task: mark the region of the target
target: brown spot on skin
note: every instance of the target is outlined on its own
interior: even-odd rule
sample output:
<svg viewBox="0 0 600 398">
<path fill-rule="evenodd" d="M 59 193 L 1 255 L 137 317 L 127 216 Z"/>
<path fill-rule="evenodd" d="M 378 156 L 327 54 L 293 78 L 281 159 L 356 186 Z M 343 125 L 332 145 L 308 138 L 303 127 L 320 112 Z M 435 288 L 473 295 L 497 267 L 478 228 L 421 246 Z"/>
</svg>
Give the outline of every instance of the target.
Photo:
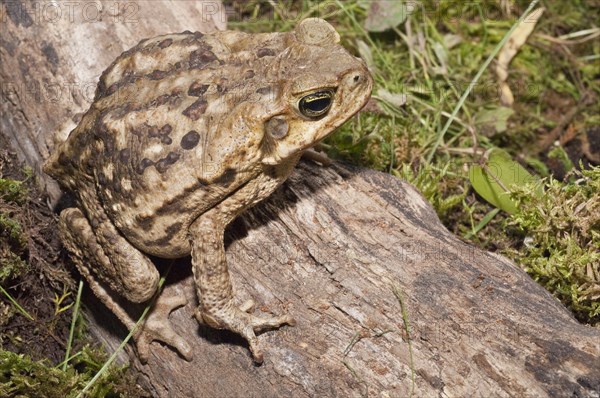
<svg viewBox="0 0 600 398">
<path fill-rule="evenodd" d="M 153 72 L 147 75 L 148 78 L 152 80 L 160 80 L 165 78 L 168 74 L 168 72 L 166 71 L 158 70 L 154 70 Z"/>
<path fill-rule="evenodd" d="M 150 126 L 149 124 L 145 123 L 144 124 L 134 127 L 136 128 L 131 129 L 131 133 L 138 136 L 145 136 L 154 137 L 158 136 L 158 128 L 155 126 Z"/>
<path fill-rule="evenodd" d="M 139 78 L 129 70 L 124 73 L 122 78 L 118 81 L 113 84 L 104 90 L 105 84 L 103 77 L 102 77 L 96 93 L 96 97 L 95 100 L 113 94 L 121 88 L 130 84 Z"/>
<path fill-rule="evenodd" d="M 202 69 L 208 64 L 218 59 L 213 52 L 209 50 L 203 49 L 198 50 L 194 51 L 190 54 L 189 59 L 189 67 L 192 69 Z"/>
<path fill-rule="evenodd" d="M 201 97 L 208 89 L 209 85 L 196 81 L 189 87 L 188 92 L 187 92 L 189 96 Z"/>
<path fill-rule="evenodd" d="M 0 38 L 0 46 L 7 50 L 8 54 L 12 57 L 14 57 L 16 49 L 17 49 L 17 44 L 14 42 L 10 40 L 4 40 L 4 38 Z"/>
<path fill-rule="evenodd" d="M 260 58 L 267 56 L 273 56 L 275 55 L 275 51 L 269 48 L 262 48 L 257 51 L 257 57 Z"/>
<path fill-rule="evenodd" d="M 172 138 L 168 135 L 171 133 L 172 129 L 171 125 L 167 124 L 165 124 L 159 131 L 158 133 L 160 137 L 161 142 L 165 145 L 170 145 L 172 142 Z"/>
<path fill-rule="evenodd" d="M 118 240 L 118 237 L 116 235 L 112 234 L 108 236 L 108 243 L 113 246 L 117 244 Z"/>
<path fill-rule="evenodd" d="M 165 228 L 165 235 L 162 237 L 156 240 L 151 242 L 152 245 L 159 246 L 163 246 L 168 245 L 176 234 L 180 232 L 183 225 L 181 222 L 177 222 Z"/>
<path fill-rule="evenodd" d="M 96 99 L 102 98 L 102 97 L 110 95 L 117 91 L 121 85 L 120 86 L 120 82 L 116 82 L 104 90 L 101 90 L 100 85 L 98 88 L 99 93 L 96 97 Z"/>
<path fill-rule="evenodd" d="M 139 226 L 144 230 L 148 230 L 151 229 L 154 223 L 154 217 L 149 216 L 147 217 L 140 216 L 136 216 L 136 221 Z"/>
<path fill-rule="evenodd" d="M 119 119 L 128 114 L 131 113 L 134 108 L 134 105 L 130 102 L 128 102 L 123 105 L 118 106 L 111 108 L 110 115 L 111 113 L 112 118 L 117 119 Z"/>
<path fill-rule="evenodd" d="M 182 138 L 180 144 L 183 149 L 188 150 L 192 149 L 198 145 L 200 138 L 200 134 L 193 130 L 185 134 Z"/>
<path fill-rule="evenodd" d="M 125 59 L 129 57 L 131 55 L 139 51 L 140 49 L 149 39 L 147 38 L 148 39 L 143 39 L 135 46 L 125 51 L 118 57 L 117 57 L 116 61 Z"/>
<path fill-rule="evenodd" d="M 183 224 L 180 222 L 176 222 L 178 223 L 175 223 L 166 228 L 166 234 L 171 237 L 181 230 Z"/>
<path fill-rule="evenodd" d="M 173 42 L 173 40 L 169 38 L 168 39 L 162 40 L 158 45 L 159 48 L 163 49 L 169 47 Z"/>
<path fill-rule="evenodd" d="M 131 154 L 131 153 L 130 149 L 126 148 L 124 149 L 122 149 L 119 153 L 119 159 L 122 163 L 126 163 L 129 161 Z"/>
<path fill-rule="evenodd" d="M 199 119 L 206 110 L 208 105 L 207 101 L 203 98 L 200 98 L 197 100 L 182 112 L 182 114 L 195 121 Z"/>
<path fill-rule="evenodd" d="M 166 124 L 160 129 L 161 134 L 166 135 L 170 134 L 172 130 L 172 129 L 171 125 L 167 124 Z"/>
<path fill-rule="evenodd" d="M 143 158 L 136 169 L 136 172 L 139 174 L 143 174 L 145 169 L 148 167 L 153 165 L 154 163 L 153 161 L 147 158 Z"/>
<path fill-rule="evenodd" d="M 228 187 L 235 179 L 237 173 L 235 169 L 231 168 L 227 168 L 215 181 L 215 183 L 217 183 L 223 185 L 224 187 Z"/>
<path fill-rule="evenodd" d="M 104 155 L 112 157 L 115 150 L 115 146 L 114 137 L 106 125 L 103 121 L 104 118 L 111 109 L 105 111 L 101 114 L 96 121 L 94 128 L 96 133 L 96 139 L 101 140 L 104 147 Z M 86 145 L 80 145 L 82 148 Z"/>
<path fill-rule="evenodd" d="M 58 158 L 58 162 L 60 166 L 67 167 L 65 166 L 70 166 L 73 164 L 73 160 L 63 152 L 61 152 Z"/>
<path fill-rule="evenodd" d="M 113 191 L 116 193 L 121 193 L 122 189 L 121 188 L 120 182 L 117 180 L 113 180 Z"/>
<path fill-rule="evenodd" d="M 157 107 L 166 103 L 169 101 L 170 95 L 168 94 L 164 94 L 156 98 L 149 102 L 149 107 L 154 108 L 152 107 Z"/>
<path fill-rule="evenodd" d="M 149 102 L 149 107 L 156 107 L 161 106 L 165 104 L 175 104 L 180 98 L 181 92 L 180 90 L 176 90 L 169 94 L 164 94 L 156 98 Z"/>
<path fill-rule="evenodd" d="M 246 70 L 244 73 L 243 78 L 245 79 L 249 79 L 254 77 L 255 76 L 255 72 L 252 70 Z"/>
<path fill-rule="evenodd" d="M 263 95 L 269 94 L 271 91 L 271 87 L 262 87 L 258 89 L 257 88 L 256 93 Z"/>
<path fill-rule="evenodd" d="M 131 134 L 136 135 L 141 137 L 146 136 L 150 138 L 159 138 L 160 142 L 166 145 L 170 145 L 172 142 L 172 138 L 168 135 L 171 133 L 172 129 L 171 125 L 167 124 L 163 125 L 160 129 L 156 126 L 152 126 L 146 123 L 145 123 L 130 130 Z"/>
<path fill-rule="evenodd" d="M 181 201 L 200 188 L 204 185 L 208 184 L 199 184 L 195 184 L 184 188 L 182 192 L 164 201 L 162 205 L 157 209 L 155 213 L 157 216 L 161 216 L 175 213 L 180 214 L 183 212 L 191 211 L 192 209 L 181 208 Z"/>
<path fill-rule="evenodd" d="M 192 32 L 188 30 L 185 31 L 181 33 L 189 36 L 185 38 L 185 39 L 181 41 L 182 44 L 187 45 L 197 42 L 202 42 L 203 34 L 199 32 Z"/>
<path fill-rule="evenodd" d="M 164 173 L 169 167 L 170 166 L 178 161 L 181 155 L 175 152 L 169 152 L 169 153 L 166 157 L 159 160 L 155 165 L 156 168 L 159 173 Z"/>
</svg>

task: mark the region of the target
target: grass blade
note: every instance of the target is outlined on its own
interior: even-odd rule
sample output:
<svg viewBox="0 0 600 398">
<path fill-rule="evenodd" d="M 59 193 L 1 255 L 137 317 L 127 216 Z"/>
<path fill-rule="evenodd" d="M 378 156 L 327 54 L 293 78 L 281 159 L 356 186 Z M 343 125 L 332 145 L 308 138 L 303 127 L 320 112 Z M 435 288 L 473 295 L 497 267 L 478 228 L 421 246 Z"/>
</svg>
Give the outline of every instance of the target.
<svg viewBox="0 0 600 398">
<path fill-rule="evenodd" d="M 20 306 L 12 296 L 1 286 L 0 285 L 0 290 L 8 299 L 17 309 L 23 315 L 27 318 L 32 321 L 34 321 L 34 319 L 24 308 Z"/>
<path fill-rule="evenodd" d="M 80 305 L 82 292 L 83 288 L 83 281 L 80 279 L 79 283 L 77 295 L 73 312 L 72 320 L 70 328 L 69 337 L 67 344 L 65 355 L 65 360 L 63 361 L 62 370 L 66 371 L 70 353 L 73 341 L 74 333 L 76 322 L 79 312 Z"/>
</svg>

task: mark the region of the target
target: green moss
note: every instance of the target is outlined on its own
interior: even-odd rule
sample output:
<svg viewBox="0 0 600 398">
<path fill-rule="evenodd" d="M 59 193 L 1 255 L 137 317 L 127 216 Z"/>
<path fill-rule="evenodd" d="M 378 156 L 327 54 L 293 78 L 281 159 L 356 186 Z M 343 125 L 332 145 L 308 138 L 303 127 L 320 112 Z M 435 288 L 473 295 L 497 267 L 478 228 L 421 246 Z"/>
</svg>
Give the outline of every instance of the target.
<svg viewBox="0 0 600 398">
<path fill-rule="evenodd" d="M 26 250 L 27 238 L 20 223 L 3 212 L 0 212 L 0 284 L 9 279 L 15 279 L 28 272 L 29 268 L 28 263 L 21 257 Z"/>
<path fill-rule="evenodd" d="M 519 201 L 518 212 L 507 220 L 509 225 L 517 227 L 526 237 L 527 245 L 521 250 L 507 250 L 508 254 L 535 279 L 558 297 L 575 311 L 579 318 L 586 322 L 594 324 L 600 323 L 600 166 L 590 170 L 573 173 L 573 182 L 563 184 L 551 178 L 546 185 L 545 194 L 540 197 L 533 194 L 531 187 L 523 188 L 513 193 L 513 197 Z"/>
<path fill-rule="evenodd" d="M 28 263 L 24 261 L 21 257 L 9 251 L 1 254 L 3 255 L 0 258 L 0 285 L 4 283 L 7 280 L 12 278 L 13 279 L 29 271 Z"/>
<path fill-rule="evenodd" d="M 18 221 L 10 217 L 7 213 L 0 212 L 0 236 L 4 237 L 12 247 L 16 250 L 20 250 L 26 246 L 27 240 L 26 236 L 24 235 L 22 227 Z"/>
<path fill-rule="evenodd" d="M 28 190 L 24 184 L 25 181 L 16 181 L 16 180 L 0 178 L 0 200 L 7 202 L 12 202 L 18 204 L 22 204 L 26 199 L 28 195 Z"/>
<path fill-rule="evenodd" d="M 76 397 L 102 364 L 103 358 L 98 356 L 98 352 L 85 347 L 74 361 L 74 365 L 69 365 L 65 371 L 51 365 L 45 361 L 33 361 L 29 357 L 8 351 L 0 350 L 0 396 L 7 397 L 40 397 L 55 398 Z M 124 379 L 125 368 L 121 367 L 112 369 L 96 383 L 87 396 L 92 397 L 135 397 L 140 392 L 132 387 L 128 387 Z"/>
</svg>

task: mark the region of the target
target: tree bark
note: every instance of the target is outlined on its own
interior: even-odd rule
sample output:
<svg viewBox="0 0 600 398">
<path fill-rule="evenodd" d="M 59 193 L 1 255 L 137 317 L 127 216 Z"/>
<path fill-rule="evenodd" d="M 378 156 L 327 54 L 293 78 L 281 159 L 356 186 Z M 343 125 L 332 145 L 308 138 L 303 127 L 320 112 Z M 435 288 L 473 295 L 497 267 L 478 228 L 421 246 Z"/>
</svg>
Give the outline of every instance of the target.
<svg viewBox="0 0 600 398">
<path fill-rule="evenodd" d="M 131 346 L 127 348 L 132 366 L 141 372 L 140 381 L 157 397 L 288 396 L 411 396 L 598 397 L 600 393 L 600 330 L 580 325 L 560 303 L 508 260 L 460 241 L 445 229 L 430 206 L 411 185 L 385 174 L 337 163 L 327 168 L 303 161 L 287 182 L 266 202 L 247 212 L 228 228 L 227 256 L 238 300 L 255 299 L 258 312 L 291 313 L 299 324 L 260 335 L 266 362 L 261 366 L 254 366 L 245 342 L 236 335 L 199 325 L 192 315 L 197 302 L 190 275 L 189 258 L 176 261 L 163 294 L 185 294 L 189 305 L 174 312 L 170 319 L 194 349 L 194 360 L 188 363 L 167 347 L 154 342 L 148 365 L 140 365 Z M 28 2 L 2 2 L 2 29 L 0 41 L 2 92 L 0 127 L 17 153 L 36 171 L 52 196 L 60 193 L 39 170 L 52 148 L 55 131 L 67 131 L 73 116 L 89 107 L 98 75 L 120 52 L 146 37 L 171 31 L 223 29 L 222 12 L 213 12 L 214 2 L 166 2 L 115 3 L 121 8 L 110 10 L 112 3 L 93 2 L 73 6 L 71 14 L 49 22 L 50 3 L 40 3 L 38 10 Z M 91 330 L 111 349 L 117 346 L 126 333 L 101 304 L 91 297 L 86 301 Z M 95 20 L 89 21 L 99 3 L 104 7 Z M 137 10 L 135 24 L 126 23 L 133 10 Z"/>
</svg>

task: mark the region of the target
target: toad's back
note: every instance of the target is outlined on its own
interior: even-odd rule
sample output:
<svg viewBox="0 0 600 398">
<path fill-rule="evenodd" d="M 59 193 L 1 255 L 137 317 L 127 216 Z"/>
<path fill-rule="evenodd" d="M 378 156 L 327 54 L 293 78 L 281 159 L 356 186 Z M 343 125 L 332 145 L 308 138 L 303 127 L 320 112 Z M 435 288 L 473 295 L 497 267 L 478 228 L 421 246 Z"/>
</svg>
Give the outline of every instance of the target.
<svg viewBox="0 0 600 398">
<path fill-rule="evenodd" d="M 127 240 L 144 252 L 164 257 L 177 257 L 189 254 L 190 246 L 188 229 L 192 222 L 230 196 L 242 186 L 257 186 L 256 190 L 237 196 L 236 206 L 244 208 L 268 196 L 277 185 L 286 178 L 301 152 L 322 139 L 359 110 L 367 100 L 371 89 L 371 80 L 363 62 L 352 55 L 339 44 L 339 36 L 329 24 L 320 20 L 307 20 L 292 33 L 251 34 L 229 31 L 203 35 L 189 32 L 162 36 L 143 41 L 117 58 L 101 77 L 94 102 L 77 127 L 51 157 L 45 169 L 66 188 L 76 194 L 79 204 L 93 226 L 108 219 Z M 249 184 L 260 178 L 269 183 Z"/>
<path fill-rule="evenodd" d="M 128 235 L 144 231 L 145 239 L 160 240 L 171 225 L 184 227 L 216 202 L 261 171 L 261 166 L 257 163 L 262 133 L 253 128 L 251 115 L 273 100 L 277 92 L 270 70 L 275 56 L 285 49 L 289 33 L 251 35 L 239 32 L 228 31 L 215 34 L 185 33 L 162 36 L 140 42 L 137 46 L 123 53 L 102 75 L 93 105 L 67 140 L 55 153 L 46 170 L 72 191 L 94 190 L 116 226 Z M 246 122 L 233 125 L 231 115 L 239 114 Z"/>
</svg>

